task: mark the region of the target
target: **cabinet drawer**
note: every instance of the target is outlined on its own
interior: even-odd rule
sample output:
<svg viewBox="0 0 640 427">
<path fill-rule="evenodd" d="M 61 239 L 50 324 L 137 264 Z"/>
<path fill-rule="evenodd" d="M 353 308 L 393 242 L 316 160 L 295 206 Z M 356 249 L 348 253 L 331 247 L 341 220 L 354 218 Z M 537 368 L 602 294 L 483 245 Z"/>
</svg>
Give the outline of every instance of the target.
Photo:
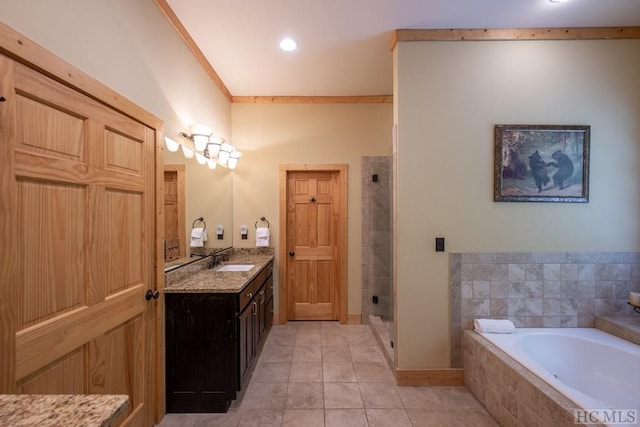
<svg viewBox="0 0 640 427">
<path fill-rule="evenodd" d="M 255 279 L 249 284 L 245 287 L 243 291 L 239 295 L 239 304 L 240 312 L 242 312 L 248 304 L 249 304 L 256 294 L 257 290 L 257 283 Z"/>
</svg>

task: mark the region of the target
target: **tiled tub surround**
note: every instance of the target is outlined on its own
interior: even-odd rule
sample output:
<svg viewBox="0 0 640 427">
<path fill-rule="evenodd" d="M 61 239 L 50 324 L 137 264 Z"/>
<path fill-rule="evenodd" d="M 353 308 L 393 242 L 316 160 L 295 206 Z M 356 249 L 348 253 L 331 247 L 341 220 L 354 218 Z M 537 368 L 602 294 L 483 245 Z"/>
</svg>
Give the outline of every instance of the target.
<svg viewBox="0 0 640 427">
<path fill-rule="evenodd" d="M 451 367 L 462 367 L 461 334 L 463 330 L 473 329 L 473 318 L 509 318 L 518 327 L 593 327 L 596 316 L 631 315 L 632 311 L 627 302 L 630 291 L 640 291 L 640 253 L 602 252 L 579 253 L 450 253 Z"/>
<path fill-rule="evenodd" d="M 577 405 L 514 360 L 480 335 L 471 331 L 463 331 L 463 354 L 465 374 L 465 386 L 501 426 L 575 426 L 573 412 Z"/>
</svg>

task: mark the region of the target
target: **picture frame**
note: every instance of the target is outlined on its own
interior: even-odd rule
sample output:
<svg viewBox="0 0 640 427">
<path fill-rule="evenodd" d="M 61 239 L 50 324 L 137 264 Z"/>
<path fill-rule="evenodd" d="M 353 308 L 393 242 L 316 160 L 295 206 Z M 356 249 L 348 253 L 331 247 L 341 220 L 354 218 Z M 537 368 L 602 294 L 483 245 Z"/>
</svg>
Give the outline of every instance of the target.
<svg viewBox="0 0 640 427">
<path fill-rule="evenodd" d="M 511 125 L 501 124 L 495 125 L 494 180 L 494 202 L 554 202 L 589 203 L 589 169 L 590 125 Z"/>
</svg>

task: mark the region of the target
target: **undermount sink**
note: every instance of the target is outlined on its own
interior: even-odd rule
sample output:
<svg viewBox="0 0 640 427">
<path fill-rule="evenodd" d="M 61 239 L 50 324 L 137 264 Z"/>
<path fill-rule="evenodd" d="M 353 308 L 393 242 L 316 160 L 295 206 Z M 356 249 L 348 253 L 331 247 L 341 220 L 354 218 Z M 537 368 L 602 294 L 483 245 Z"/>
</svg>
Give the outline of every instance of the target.
<svg viewBox="0 0 640 427">
<path fill-rule="evenodd" d="M 256 265 L 252 264 L 228 264 L 216 269 L 216 271 L 225 272 L 245 272 L 250 270 Z"/>
</svg>

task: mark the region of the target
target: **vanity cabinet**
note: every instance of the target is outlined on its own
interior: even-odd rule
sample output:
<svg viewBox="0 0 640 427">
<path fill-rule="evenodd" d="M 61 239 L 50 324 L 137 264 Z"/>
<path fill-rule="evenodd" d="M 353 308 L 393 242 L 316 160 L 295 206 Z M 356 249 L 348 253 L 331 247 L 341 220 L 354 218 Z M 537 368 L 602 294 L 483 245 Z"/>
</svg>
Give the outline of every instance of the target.
<svg viewBox="0 0 640 427">
<path fill-rule="evenodd" d="M 272 260 L 239 292 L 232 293 L 226 292 L 166 293 L 166 393 L 167 413 L 191 412 L 226 412 L 240 390 L 257 356 L 272 323 L 273 295 Z M 271 314 L 268 310 L 271 303 Z"/>
</svg>

